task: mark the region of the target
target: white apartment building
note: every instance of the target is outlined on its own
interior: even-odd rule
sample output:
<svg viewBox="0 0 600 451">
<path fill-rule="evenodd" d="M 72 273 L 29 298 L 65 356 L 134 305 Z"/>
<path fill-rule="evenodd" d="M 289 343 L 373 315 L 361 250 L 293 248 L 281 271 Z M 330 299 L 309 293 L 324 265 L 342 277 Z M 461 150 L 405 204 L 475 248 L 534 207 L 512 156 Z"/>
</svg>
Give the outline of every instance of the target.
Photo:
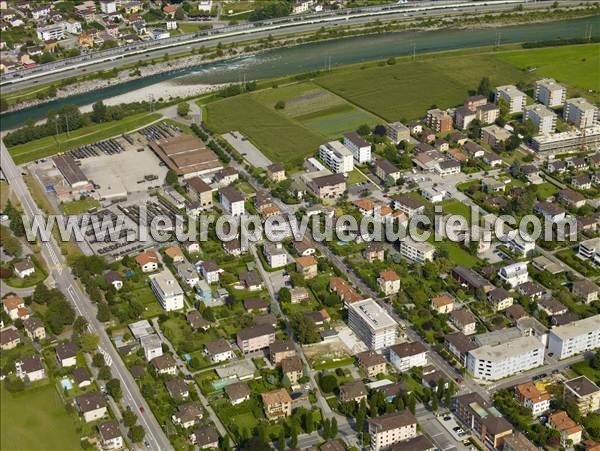
<svg viewBox="0 0 600 451">
<path fill-rule="evenodd" d="M 242 216 L 245 212 L 244 199 L 243 195 L 232 187 L 228 186 L 219 190 L 219 194 L 220 202 L 224 209 L 226 213 L 232 216 Z"/>
<path fill-rule="evenodd" d="M 167 311 L 183 309 L 184 305 L 184 293 L 181 287 L 173 275 L 168 269 L 165 269 L 157 274 L 150 276 L 151 286 L 153 291 L 163 308 Z"/>
<path fill-rule="evenodd" d="M 487 345 L 475 349 L 468 352 L 467 357 L 466 368 L 475 378 L 485 380 L 495 381 L 542 365 L 544 360 L 544 345 L 535 337 L 528 336 L 514 339 L 510 341 L 493 346 Z"/>
<path fill-rule="evenodd" d="M 354 160 L 361 164 L 366 163 L 371 161 L 371 144 L 362 138 L 358 133 L 354 132 L 344 134 L 344 145 L 352 152 L 354 156 Z"/>
<path fill-rule="evenodd" d="M 422 367 L 427 365 L 427 348 L 421 343 L 417 341 L 413 342 L 410 342 L 398 344 L 390 347 L 390 361 L 398 371 L 405 372 L 414 367 Z"/>
<path fill-rule="evenodd" d="M 396 343 L 397 335 L 397 324 L 387 312 L 372 299 L 365 299 L 348 305 L 348 322 L 349 326 L 366 345 L 369 349 L 376 350 L 391 346 Z"/>
<path fill-rule="evenodd" d="M 578 248 L 578 257 L 584 259 L 588 259 L 597 264 L 600 264 L 600 238 L 591 238 L 593 239 L 586 240 L 579 243 Z"/>
<path fill-rule="evenodd" d="M 495 96 L 497 104 L 499 99 L 502 99 L 506 101 L 508 105 L 510 114 L 522 112 L 525 106 L 526 102 L 526 94 L 518 89 L 513 85 L 506 85 L 497 87 Z"/>
<path fill-rule="evenodd" d="M 38 27 L 36 31 L 38 39 L 44 41 L 53 40 L 51 39 L 59 40 L 63 39 L 65 31 L 65 25 L 62 21 L 61 23 L 47 26 L 45 27 Z"/>
<path fill-rule="evenodd" d="M 417 419 L 407 410 L 399 412 L 395 412 L 382 415 L 368 420 L 368 429 L 371 439 L 371 443 L 370 447 L 371 451 L 378 451 L 383 449 L 387 449 L 396 443 L 405 441 L 417 437 Z"/>
<path fill-rule="evenodd" d="M 558 83 L 554 79 L 546 78 L 536 81 L 534 89 L 535 93 L 535 100 L 548 107 L 562 106 L 564 104 L 566 97 L 566 88 Z"/>
<path fill-rule="evenodd" d="M 321 145 L 319 149 L 319 158 L 335 173 L 347 173 L 353 171 L 353 165 L 354 155 L 352 151 L 338 141 L 333 141 Z"/>
<path fill-rule="evenodd" d="M 563 112 L 563 117 L 565 121 L 581 129 L 591 127 L 595 125 L 598 118 L 598 108 L 593 105 L 584 98 L 573 98 L 566 100 Z"/>
<path fill-rule="evenodd" d="M 547 135 L 553 133 L 556 127 L 557 116 L 554 112 L 545 106 L 540 104 L 536 104 L 524 107 L 524 120 L 531 120 L 536 127 L 538 135 Z"/>
<path fill-rule="evenodd" d="M 408 237 L 406 237 L 400 241 L 400 253 L 404 258 L 423 264 L 427 261 L 433 261 L 435 251 L 435 247 L 426 242 L 417 242 Z"/>
<path fill-rule="evenodd" d="M 519 285 L 528 281 L 527 262 L 520 262 L 520 263 L 516 263 L 503 267 L 498 271 L 498 275 L 504 283 L 507 283 L 513 288 Z"/>
<path fill-rule="evenodd" d="M 287 265 L 287 253 L 283 247 L 281 243 L 274 243 L 266 240 L 263 249 L 265 257 L 272 268 L 277 268 L 282 267 Z"/>
<path fill-rule="evenodd" d="M 114 0 L 100 0 L 100 8 L 102 12 L 102 13 L 107 14 L 115 13 L 117 10 L 116 1 Z"/>
<path fill-rule="evenodd" d="M 564 359 L 571 356 L 600 347 L 600 314 L 573 322 L 563 326 L 556 327 L 550 330 L 548 337 L 548 349 L 549 353 L 553 353 L 556 358 L 560 359 Z"/>
<path fill-rule="evenodd" d="M 521 234 L 520 231 L 516 230 L 510 233 L 506 245 L 511 251 L 521 257 L 525 257 L 535 250 L 535 240 L 531 237 L 526 234 L 524 238 Z"/>
</svg>

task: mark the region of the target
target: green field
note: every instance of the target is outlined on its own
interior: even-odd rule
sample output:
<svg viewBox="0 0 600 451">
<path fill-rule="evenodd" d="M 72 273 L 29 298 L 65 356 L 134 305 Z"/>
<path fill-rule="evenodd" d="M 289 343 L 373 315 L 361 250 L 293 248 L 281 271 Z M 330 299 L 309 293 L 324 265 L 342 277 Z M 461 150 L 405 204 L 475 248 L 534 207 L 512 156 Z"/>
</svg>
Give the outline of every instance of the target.
<svg viewBox="0 0 600 451">
<path fill-rule="evenodd" d="M 17 165 L 53 155 L 57 153 L 72 149 L 84 145 L 109 138 L 144 126 L 159 119 L 161 115 L 157 113 L 140 113 L 115 122 L 104 123 L 87 126 L 69 133 L 69 136 L 65 133 L 54 136 L 45 137 L 28 143 L 9 148 L 9 152 L 13 157 Z"/>
<path fill-rule="evenodd" d="M 60 450 L 81 449 L 79 437 L 76 431 L 74 421 L 69 416 L 53 385 L 51 384 L 14 394 L 7 392 L 2 384 L 1 393 L 2 405 L 0 431 L 0 449 L 5 450 Z"/>
<path fill-rule="evenodd" d="M 586 91 L 590 89 L 600 94 L 600 78 L 598 74 L 600 66 L 600 45 L 596 44 L 574 46 L 554 47 L 505 52 L 499 54 L 497 58 L 521 69 L 534 69 L 532 73 L 537 79 L 543 76 L 551 77 L 572 87 Z M 571 93 L 576 96 L 576 91 Z"/>
<path fill-rule="evenodd" d="M 496 59 L 494 55 L 485 53 L 477 54 L 456 55 L 452 53 L 428 55 L 414 61 L 403 59 L 392 65 L 372 65 L 350 70 L 341 70 L 317 79 L 318 84 L 332 91 L 353 103 L 389 121 L 417 119 L 425 115 L 425 111 L 435 105 L 441 108 L 451 107 L 461 103 L 471 90 L 476 89 L 482 76 L 489 76 L 493 84 L 515 83 L 520 80 L 529 81 L 532 76 L 507 63 Z"/>
<path fill-rule="evenodd" d="M 86 212 L 90 209 L 99 207 L 100 205 L 99 201 L 95 199 L 86 197 L 75 201 L 65 202 L 60 205 L 62 212 L 66 215 L 77 215 L 82 214 Z"/>
</svg>

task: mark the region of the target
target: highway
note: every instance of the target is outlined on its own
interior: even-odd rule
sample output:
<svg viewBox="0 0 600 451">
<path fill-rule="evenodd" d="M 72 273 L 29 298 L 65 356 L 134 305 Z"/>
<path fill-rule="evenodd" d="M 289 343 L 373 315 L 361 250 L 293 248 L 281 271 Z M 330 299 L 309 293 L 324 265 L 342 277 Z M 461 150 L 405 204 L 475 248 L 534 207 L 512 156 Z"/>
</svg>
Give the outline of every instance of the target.
<svg viewBox="0 0 600 451">
<path fill-rule="evenodd" d="M 270 35 L 275 36 L 318 30 L 324 26 L 349 25 L 363 24 L 384 16 L 385 20 L 458 15 L 466 13 L 488 13 L 514 10 L 515 4 L 523 4 L 525 9 L 548 8 L 548 2 L 529 2 L 522 0 L 497 0 L 493 2 L 482 3 L 476 2 L 440 2 L 426 3 L 420 2 L 417 8 L 413 3 L 402 5 L 402 9 L 391 11 L 382 7 L 373 7 L 367 12 L 357 13 L 350 10 L 345 15 L 325 16 L 317 16 L 294 22 L 289 19 L 278 19 L 281 23 L 274 20 L 269 23 L 244 24 L 211 31 L 209 36 L 202 33 L 192 33 L 167 40 L 149 42 L 106 50 L 65 60 L 60 60 L 28 69 L 24 69 L 0 76 L 0 86 L 3 86 L 3 92 L 7 93 L 37 85 L 80 75 L 85 67 L 85 72 L 94 72 L 136 63 L 141 59 L 162 57 L 166 52 L 184 51 L 202 47 L 208 44 L 225 44 L 265 38 Z M 576 5 L 574 0 L 562 0 L 561 5 Z"/>
<path fill-rule="evenodd" d="M 96 318 L 96 309 L 86 294 L 81 290 L 69 268 L 59 246 L 53 236 L 47 243 L 40 240 L 41 254 L 59 290 L 71 301 L 77 314 L 87 319 L 89 331 L 100 337 L 99 351 L 104 355 L 114 377 L 120 380 L 123 393 L 123 398 L 121 402 L 130 407 L 133 412 L 137 412 L 139 419 L 139 423 L 146 431 L 145 439 L 152 450 L 169 450 L 173 449 L 170 443 L 141 394 L 136 383 L 113 346 L 102 324 Z M 18 198 L 26 216 L 32 223 L 37 218 L 43 218 L 43 214 L 34 201 L 23 180 L 20 169 L 16 166 L 3 141 L 0 140 L 0 159 L 3 172 L 10 186 Z M 144 408 L 144 413 L 140 413 L 140 407 Z"/>
</svg>

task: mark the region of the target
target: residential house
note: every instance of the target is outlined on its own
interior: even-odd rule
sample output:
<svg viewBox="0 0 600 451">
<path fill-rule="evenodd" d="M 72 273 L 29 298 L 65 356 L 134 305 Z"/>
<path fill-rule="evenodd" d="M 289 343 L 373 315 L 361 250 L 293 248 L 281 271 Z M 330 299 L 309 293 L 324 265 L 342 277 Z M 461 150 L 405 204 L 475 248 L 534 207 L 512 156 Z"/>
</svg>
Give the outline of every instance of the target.
<svg viewBox="0 0 600 451">
<path fill-rule="evenodd" d="M 454 355 L 464 367 L 466 363 L 468 352 L 472 350 L 477 348 L 478 346 L 472 339 L 461 332 L 453 332 L 455 333 L 448 334 L 444 336 L 444 344 L 448 351 Z"/>
<path fill-rule="evenodd" d="M 143 273 L 148 273 L 156 271 L 158 269 L 159 259 L 158 255 L 152 250 L 146 250 L 135 257 L 136 262 L 141 269 Z"/>
<path fill-rule="evenodd" d="M 376 377 L 379 374 L 385 374 L 387 361 L 382 355 L 372 350 L 368 350 L 355 355 L 356 359 L 357 366 L 366 372 L 367 376 L 370 378 Z"/>
<path fill-rule="evenodd" d="M 220 273 L 222 272 L 222 268 L 221 270 L 216 263 L 210 260 L 206 260 L 197 263 L 196 266 L 202 276 L 206 282 L 210 284 L 219 282 Z"/>
<path fill-rule="evenodd" d="M 75 368 L 72 373 L 73 378 L 75 385 L 79 388 L 83 388 L 91 385 L 93 380 L 89 371 L 85 366 L 80 368 Z"/>
<path fill-rule="evenodd" d="M 256 271 L 253 270 L 249 271 L 243 272 L 239 274 L 240 283 L 241 282 L 245 289 L 252 291 L 256 291 L 262 289 L 263 283 L 260 277 Z"/>
<path fill-rule="evenodd" d="M 120 290 L 123 286 L 123 280 L 120 275 L 117 271 L 111 271 L 113 270 L 106 272 L 104 276 L 105 280 L 109 286 L 112 286 L 116 291 Z"/>
<path fill-rule="evenodd" d="M 19 319 L 23 320 L 29 317 L 29 312 L 25 305 L 23 299 L 18 296 L 14 295 L 8 295 L 2 302 L 4 311 L 9 317 L 12 321 Z"/>
<path fill-rule="evenodd" d="M 194 265 L 190 264 L 186 259 L 185 261 L 175 264 L 175 268 L 178 276 L 188 287 L 192 288 L 199 284 L 200 280 L 200 277 Z"/>
<path fill-rule="evenodd" d="M 316 251 L 314 245 L 310 243 L 306 238 L 301 241 L 292 240 L 292 245 L 296 251 L 300 256 L 307 256 L 314 255 Z"/>
<path fill-rule="evenodd" d="M 208 356 L 213 363 L 217 363 L 233 359 L 235 355 L 230 345 L 226 340 L 221 338 L 208 342 L 204 345 L 205 349 L 204 354 Z"/>
<path fill-rule="evenodd" d="M 487 294 L 488 300 L 492 305 L 494 311 L 498 312 L 506 309 L 512 305 L 514 300 L 513 296 L 509 292 L 503 288 L 499 287 L 491 291 Z"/>
<path fill-rule="evenodd" d="M 58 344 L 55 348 L 55 352 L 57 361 L 59 365 L 63 368 L 74 366 L 76 366 L 77 362 L 77 354 L 79 350 L 76 344 L 72 342 L 65 342 L 67 343 Z"/>
<path fill-rule="evenodd" d="M 337 293 L 340 297 L 343 302 L 347 305 L 357 302 L 363 299 L 363 297 L 345 280 L 339 277 L 331 277 L 329 283 L 329 291 Z"/>
<path fill-rule="evenodd" d="M 236 382 L 226 386 L 224 390 L 232 405 L 237 405 L 242 403 L 250 399 L 250 390 L 247 384 L 243 382 Z"/>
<path fill-rule="evenodd" d="M 487 292 L 491 291 L 494 287 L 489 281 L 482 276 L 477 273 L 472 269 L 460 266 L 456 266 L 452 271 L 452 276 L 462 285 L 466 286 L 470 290 L 474 292 L 481 290 L 487 293 Z"/>
<path fill-rule="evenodd" d="M 453 311 L 454 307 L 454 301 L 448 294 L 442 294 L 444 295 L 437 296 L 431 299 L 431 306 L 433 310 L 441 314 L 447 314 Z"/>
<path fill-rule="evenodd" d="M 346 179 L 342 173 L 337 173 L 328 175 L 320 176 L 313 178 L 308 184 L 317 197 L 324 199 L 335 199 L 342 195 L 346 190 Z"/>
<path fill-rule="evenodd" d="M 193 310 L 186 312 L 185 316 L 188 323 L 194 332 L 195 331 L 203 330 L 205 331 L 210 328 L 210 322 L 203 317 L 198 310 Z"/>
<path fill-rule="evenodd" d="M 582 439 L 583 428 L 570 418 L 565 411 L 558 411 L 548 416 L 547 426 L 555 429 L 560 432 L 560 441 L 561 445 L 567 447 L 567 446 L 571 447 L 580 443 Z"/>
<path fill-rule="evenodd" d="M 559 191 L 558 195 L 558 199 L 562 202 L 569 208 L 578 209 L 585 205 L 587 199 L 582 194 L 572 190 L 568 188 L 566 188 Z"/>
<path fill-rule="evenodd" d="M 397 273 L 392 270 L 381 271 L 377 280 L 379 288 L 383 292 L 385 296 L 389 296 L 398 293 L 400 289 L 400 278 Z"/>
<path fill-rule="evenodd" d="M 203 416 L 202 411 L 196 402 L 191 402 L 177 406 L 177 412 L 172 415 L 172 420 L 175 425 L 179 425 L 185 429 L 188 429 L 196 425 Z"/>
<path fill-rule="evenodd" d="M 427 365 L 427 348 L 420 342 L 417 341 L 413 342 L 408 342 L 394 345 L 390 347 L 390 362 L 401 372 L 407 371 L 414 367 L 422 367 Z"/>
<path fill-rule="evenodd" d="M 577 298 L 582 299 L 584 303 L 589 304 L 599 299 L 600 287 L 588 279 L 584 279 L 573 282 L 572 287 L 572 292 Z"/>
<path fill-rule="evenodd" d="M 580 376 L 564 382 L 563 387 L 563 395 L 565 402 L 573 401 L 577 406 L 579 412 L 583 417 L 591 413 L 596 413 L 600 408 L 600 389 L 598 386 L 585 376 Z"/>
<path fill-rule="evenodd" d="M 528 281 L 527 263 L 520 262 L 522 263 L 516 263 L 502 267 L 498 272 L 498 275 L 503 282 L 509 285 L 513 288 L 519 285 Z"/>
<path fill-rule="evenodd" d="M 21 260 L 14 263 L 13 266 L 15 273 L 18 277 L 22 279 L 31 275 L 35 273 L 35 267 L 32 262 L 28 257 L 27 259 Z"/>
<path fill-rule="evenodd" d="M 281 367 L 283 376 L 288 378 L 291 384 L 292 385 L 296 385 L 303 376 L 303 370 L 304 370 L 302 362 L 299 357 L 295 356 L 291 356 L 293 357 L 288 357 L 281 360 Z"/>
<path fill-rule="evenodd" d="M 275 328 L 269 324 L 265 324 L 263 325 L 250 327 L 240 330 L 237 334 L 237 342 L 238 346 L 243 353 L 247 353 L 261 350 L 266 348 L 275 341 Z"/>
<path fill-rule="evenodd" d="M 248 298 L 243 301 L 244 307 L 248 313 L 252 313 L 259 312 L 264 313 L 268 312 L 271 303 L 270 300 L 261 298 Z"/>
<path fill-rule="evenodd" d="M 167 311 L 179 310 L 184 307 L 184 292 L 179 284 L 169 269 L 165 268 L 160 272 L 149 277 L 152 290 L 162 307 Z"/>
<path fill-rule="evenodd" d="M 550 404 L 551 396 L 546 392 L 541 392 L 531 380 L 515 386 L 515 396 L 518 402 L 524 407 L 531 410 L 533 417 L 538 417 L 542 415 L 550 409 Z"/>
<path fill-rule="evenodd" d="M 588 190 L 592 188 L 592 181 L 590 177 L 586 175 L 581 175 L 572 178 L 570 183 L 573 188 L 579 190 Z"/>
<path fill-rule="evenodd" d="M 385 250 L 383 246 L 379 243 L 371 242 L 362 252 L 363 257 L 370 263 L 377 261 L 384 261 L 385 257 Z"/>
<path fill-rule="evenodd" d="M 42 322 L 39 318 L 35 317 L 30 317 L 22 321 L 23 327 L 28 337 L 32 340 L 42 340 L 46 338 L 46 333 L 45 328 Z"/>
<path fill-rule="evenodd" d="M 105 398 L 101 393 L 96 391 L 94 392 L 86 393 L 76 397 L 74 401 L 75 406 L 78 412 L 83 416 L 86 423 L 95 421 L 107 415 L 107 406 Z"/>
<path fill-rule="evenodd" d="M 458 310 L 453 310 L 450 314 L 450 322 L 460 331 L 465 335 L 473 335 L 476 331 L 476 318 L 468 308 L 463 308 Z"/>
<path fill-rule="evenodd" d="M 296 258 L 296 271 L 305 279 L 310 279 L 316 277 L 318 274 L 318 269 L 317 260 L 312 256 L 304 256 Z"/>
<path fill-rule="evenodd" d="M 190 442 L 195 445 L 200 449 L 214 449 L 218 448 L 219 444 L 219 434 L 213 426 L 204 426 L 195 430 L 189 437 Z"/>
<path fill-rule="evenodd" d="M 407 194 L 402 194 L 393 198 L 393 208 L 401 211 L 407 215 L 410 218 L 418 214 L 422 214 L 425 210 L 425 205 L 419 200 L 414 197 Z"/>
<path fill-rule="evenodd" d="M 177 374 L 177 364 L 174 358 L 169 354 L 164 354 L 151 360 L 151 363 L 156 372 L 160 375 L 167 374 L 174 376 Z"/>
<path fill-rule="evenodd" d="M 176 378 L 165 381 L 165 388 L 173 400 L 178 401 L 186 400 L 190 395 L 188 386 L 184 380 L 180 378 Z"/>
<path fill-rule="evenodd" d="M 102 445 L 102 449 L 107 450 L 117 450 L 123 448 L 123 439 L 118 421 L 114 420 L 98 425 L 98 429 L 100 440 Z"/>
<path fill-rule="evenodd" d="M 269 349 L 269 353 L 270 361 L 275 365 L 279 364 L 283 359 L 292 357 L 297 355 L 293 340 L 287 340 L 285 341 L 277 340 L 270 344 Z"/>
<path fill-rule="evenodd" d="M 287 252 L 283 247 L 281 243 L 275 243 L 268 241 L 266 241 L 263 246 L 263 252 L 267 262 L 271 268 L 279 268 L 288 265 L 287 256 Z"/>
<path fill-rule="evenodd" d="M 220 202 L 223 207 L 224 211 L 228 214 L 232 216 L 242 216 L 245 212 L 245 208 L 244 204 L 245 200 L 242 194 L 232 187 L 228 186 L 219 189 L 219 196 Z"/>
<path fill-rule="evenodd" d="M 533 282 L 528 281 L 524 283 L 517 286 L 516 291 L 521 295 L 527 297 L 531 299 L 537 299 L 541 298 L 544 293 L 544 288 L 538 284 Z"/>
<path fill-rule="evenodd" d="M 339 390 L 339 397 L 340 401 L 345 402 L 349 402 L 354 401 L 359 404 L 364 399 L 366 403 L 367 395 L 367 389 L 365 385 L 361 380 L 357 380 L 340 385 Z"/>
<path fill-rule="evenodd" d="M 397 167 L 387 160 L 383 159 L 377 159 L 374 163 L 375 174 L 384 182 L 389 180 L 396 183 L 401 176 L 401 171 Z"/>
<path fill-rule="evenodd" d="M 158 335 L 153 333 L 140 338 L 140 344 L 143 350 L 146 360 L 149 361 L 153 360 L 155 358 L 163 355 L 162 341 Z"/>
<path fill-rule="evenodd" d="M 535 214 L 539 214 L 543 216 L 545 220 L 553 223 L 557 223 L 562 221 L 565 219 L 566 211 L 558 205 L 554 203 L 546 202 L 539 202 L 535 205 L 533 210 Z"/>
<path fill-rule="evenodd" d="M 537 304 L 538 309 L 544 312 L 549 316 L 563 315 L 568 312 L 568 308 L 561 303 L 555 299 L 551 298 L 549 299 L 545 299 L 541 301 Z"/>
<path fill-rule="evenodd" d="M 293 304 L 301 303 L 310 299 L 309 293 L 307 288 L 303 287 L 295 287 L 290 289 L 290 293 L 291 297 L 290 302 Z"/>
<path fill-rule="evenodd" d="M 12 325 L 7 327 L 0 330 L 0 350 L 7 351 L 16 348 L 21 341 L 21 337 L 16 327 Z"/>
<path fill-rule="evenodd" d="M 291 416 L 292 410 L 292 399 L 286 390 L 282 388 L 271 391 L 262 393 L 261 394 L 264 408 L 267 419 L 271 420 L 275 420 L 281 417 L 286 417 Z"/>
</svg>

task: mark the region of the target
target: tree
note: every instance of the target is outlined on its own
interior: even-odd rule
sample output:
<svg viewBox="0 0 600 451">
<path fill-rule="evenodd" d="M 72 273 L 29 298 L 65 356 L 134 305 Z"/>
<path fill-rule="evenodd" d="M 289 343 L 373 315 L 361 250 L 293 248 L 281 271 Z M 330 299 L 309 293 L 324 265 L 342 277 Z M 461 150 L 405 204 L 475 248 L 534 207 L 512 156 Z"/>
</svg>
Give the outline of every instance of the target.
<svg viewBox="0 0 600 451">
<path fill-rule="evenodd" d="M 106 365 L 105 359 L 103 355 L 99 352 L 93 355 L 92 362 L 93 366 L 97 368 L 100 368 Z"/>
<path fill-rule="evenodd" d="M 416 401 L 414 395 L 411 393 L 408 398 L 407 406 L 410 412 L 414 415 L 416 407 Z"/>
<path fill-rule="evenodd" d="M 108 305 L 104 302 L 100 302 L 98 305 L 97 316 L 98 321 L 102 322 L 106 322 L 110 320 L 111 315 L 110 314 L 110 309 Z"/>
<path fill-rule="evenodd" d="M 431 404 L 431 408 L 433 412 L 437 412 L 438 408 L 438 398 L 435 393 L 432 393 L 431 400 L 430 399 Z"/>
<path fill-rule="evenodd" d="M 110 369 L 108 366 L 105 365 L 101 367 L 98 373 L 98 379 L 103 380 L 110 380 L 112 376 Z"/>
<path fill-rule="evenodd" d="M 100 100 L 92 105 L 92 112 L 90 117 L 93 122 L 98 123 L 107 121 L 107 108 L 105 104 Z"/>
<path fill-rule="evenodd" d="M 166 184 L 173 186 L 177 184 L 178 182 L 178 177 L 175 171 L 169 169 L 167 172 L 165 179 Z"/>
<path fill-rule="evenodd" d="M 479 85 L 477 89 L 477 94 L 482 95 L 489 99 L 490 99 L 493 92 L 490 80 L 488 77 L 483 77 L 480 81 Z"/>
<path fill-rule="evenodd" d="M 91 333 L 82 334 L 80 339 L 81 343 L 81 347 L 84 352 L 90 353 L 94 351 L 98 348 L 99 340 L 98 335 Z"/>
<path fill-rule="evenodd" d="M 315 324 L 302 314 L 302 313 L 298 313 L 291 316 L 291 326 L 295 333 L 297 340 L 302 344 L 309 344 L 319 342 L 321 339 L 320 334 Z"/>
<path fill-rule="evenodd" d="M 305 413 L 304 420 L 304 430 L 307 434 L 311 434 L 313 432 L 314 428 L 314 422 L 313 415 L 312 411 L 308 411 Z"/>
<path fill-rule="evenodd" d="M 393 57 L 391 57 L 387 59 L 386 64 L 389 65 L 395 65 L 396 63 L 396 59 Z"/>
<path fill-rule="evenodd" d="M 130 428 L 136 424 L 137 420 L 137 415 L 130 410 L 129 405 L 123 414 L 123 421 L 124 425 L 128 428 Z"/>
<path fill-rule="evenodd" d="M 285 287 L 282 287 L 278 292 L 278 300 L 281 302 L 286 302 L 286 303 L 291 301 L 291 293 L 289 289 Z"/>
<path fill-rule="evenodd" d="M 135 443 L 139 443 L 144 439 L 145 433 L 144 428 L 139 425 L 134 425 L 136 426 L 132 426 L 129 430 L 129 436 L 131 440 Z"/>
<path fill-rule="evenodd" d="M 285 101 L 281 100 L 278 100 L 275 105 L 274 108 L 277 110 L 281 110 L 285 109 L 286 103 L 285 105 Z"/>
<path fill-rule="evenodd" d="M 33 299 L 35 303 L 41 304 L 45 304 L 49 301 L 50 297 L 50 291 L 44 283 L 40 281 L 36 286 L 33 293 Z"/>
<path fill-rule="evenodd" d="M 285 451 L 286 444 L 285 441 L 285 432 L 283 428 L 281 428 L 278 439 L 278 445 L 279 451 Z"/>
<path fill-rule="evenodd" d="M 357 432 L 362 433 L 364 429 L 364 424 L 366 417 L 366 405 L 363 400 L 360 405 L 357 413 L 355 418 L 356 424 L 356 428 Z"/>
<path fill-rule="evenodd" d="M 319 379 L 319 384 L 322 390 L 326 393 L 331 393 L 338 387 L 338 383 L 337 379 L 334 375 L 330 374 L 324 374 L 326 375 L 321 375 Z"/>
<path fill-rule="evenodd" d="M 338 432 L 338 426 L 336 417 L 334 417 L 331 419 L 331 423 L 330 434 L 331 438 L 335 438 Z"/>
<path fill-rule="evenodd" d="M 297 447 L 298 441 L 298 435 L 297 430 L 295 425 L 292 425 L 291 430 L 290 447 L 293 448 Z"/>
<path fill-rule="evenodd" d="M 122 397 L 122 389 L 119 380 L 115 378 L 107 382 L 106 387 L 108 393 L 114 400 L 118 402 Z"/>
<path fill-rule="evenodd" d="M 177 114 L 182 117 L 184 117 L 188 115 L 190 111 L 190 106 L 188 102 L 182 102 L 177 105 Z"/>
<path fill-rule="evenodd" d="M 373 133 L 378 136 L 382 137 L 385 136 L 387 130 L 385 126 L 380 124 L 376 126 L 375 127 Z"/>
<path fill-rule="evenodd" d="M 178 7 L 176 11 L 174 17 L 176 20 L 181 21 L 185 19 L 185 10 L 182 8 L 184 7 Z"/>
<path fill-rule="evenodd" d="M 370 127 L 366 124 L 363 124 L 358 127 L 357 132 L 360 135 L 364 137 L 364 136 L 368 136 L 371 132 L 371 131 Z"/>
<path fill-rule="evenodd" d="M 17 258 L 21 257 L 22 253 L 22 247 L 20 241 L 15 237 L 9 234 L 8 234 L 1 237 L 1 244 L 5 252 L 9 255 Z M 2 230 L 2 233 L 5 233 L 5 230 Z"/>
</svg>

